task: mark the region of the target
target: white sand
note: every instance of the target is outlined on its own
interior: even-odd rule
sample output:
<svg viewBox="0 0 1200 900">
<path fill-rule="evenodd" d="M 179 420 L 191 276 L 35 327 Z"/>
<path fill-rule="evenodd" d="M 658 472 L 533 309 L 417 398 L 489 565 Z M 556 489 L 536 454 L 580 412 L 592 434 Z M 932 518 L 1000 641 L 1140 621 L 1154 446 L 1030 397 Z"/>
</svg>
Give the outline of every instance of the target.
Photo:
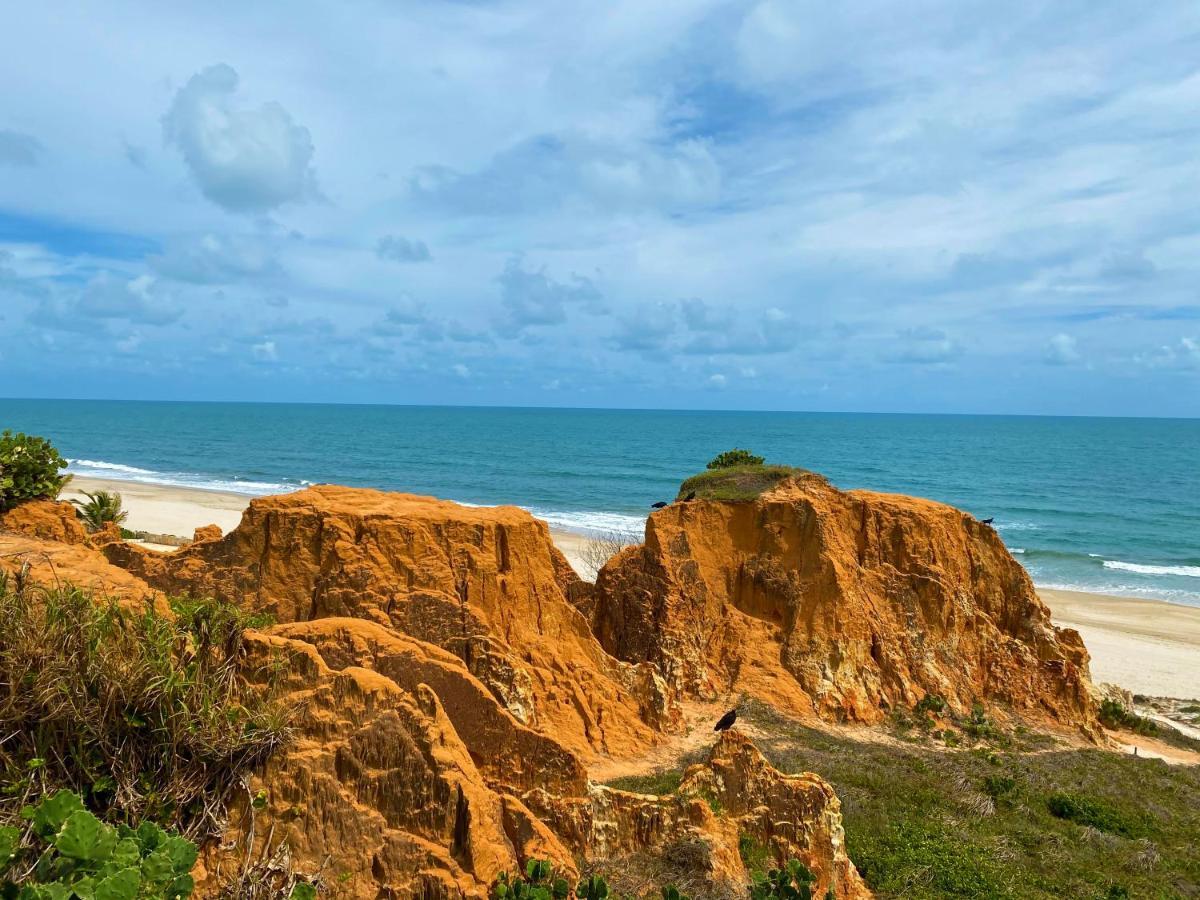
<svg viewBox="0 0 1200 900">
<path fill-rule="evenodd" d="M 1136 693 L 1183 698 L 1200 698 L 1200 609 L 1157 601 L 1058 590 L 1038 589 L 1057 623 L 1079 630 L 1091 655 L 1093 681 L 1112 682 Z M 251 498 L 246 495 L 189 488 L 76 477 L 63 494 L 64 500 L 79 496 L 79 491 L 103 489 L 120 492 L 129 515 L 124 527 L 135 530 L 189 537 L 199 525 L 218 524 L 226 533 L 237 525 Z M 576 534 L 551 530 L 553 539 L 577 571 L 585 571 L 579 554 L 586 539 Z"/>
<path fill-rule="evenodd" d="M 1136 693 L 1185 699 L 1200 698 L 1200 608 L 1144 599 L 1136 599 L 1071 591 L 1039 589 L 1039 594 L 1050 608 L 1056 624 L 1072 627 L 1079 631 L 1091 655 L 1091 674 L 1095 682 L 1112 682 Z"/>
</svg>

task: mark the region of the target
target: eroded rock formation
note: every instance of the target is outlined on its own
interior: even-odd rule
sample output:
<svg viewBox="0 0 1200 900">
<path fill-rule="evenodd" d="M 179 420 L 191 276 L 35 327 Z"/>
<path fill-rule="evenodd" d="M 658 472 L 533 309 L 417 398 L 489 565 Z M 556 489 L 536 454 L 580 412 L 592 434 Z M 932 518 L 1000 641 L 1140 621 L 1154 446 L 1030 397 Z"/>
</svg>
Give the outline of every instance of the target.
<svg viewBox="0 0 1200 900">
<path fill-rule="evenodd" d="M 551 543 L 545 525 L 513 507 L 481 511 L 425 498 L 323 487 L 294 495 L 256 500 L 234 533 L 199 541 L 180 553 L 162 554 L 124 542 L 64 544 L 22 534 L 0 533 L 0 548 L 20 551 L 0 558 L 5 567 L 27 554 L 45 554 L 57 564 L 36 573 L 51 582 L 55 570 L 131 600 L 180 593 L 217 595 L 274 615 L 279 623 L 248 636 L 245 672 L 292 712 L 293 741 L 274 754 L 234 809 L 226 841 L 208 848 L 197 872 L 201 898 L 246 861 L 285 842 L 298 871 L 316 872 L 346 897 L 485 897 L 496 876 L 540 857 L 573 874 L 580 860 L 612 860 L 695 847 L 694 872 L 718 890 L 737 891 L 746 877 L 736 848 L 742 834 L 771 849 L 779 860 L 800 857 L 842 899 L 868 896 L 844 850 L 837 797 L 817 776 L 783 776 L 736 734 L 717 739 L 708 763 L 690 768 L 679 791 L 665 798 L 632 794 L 593 784 L 587 775 L 589 759 L 638 756 L 678 724 L 665 686 L 651 665 L 620 663 L 603 650 L 568 597 L 585 591 Z"/>
<path fill-rule="evenodd" d="M 967 710 L 975 700 L 997 701 L 1060 725 L 1094 727 L 1094 706 L 1089 694 L 1087 653 L 1077 632 L 1054 627 L 1029 578 L 993 530 L 951 506 L 899 495 L 838 490 L 818 475 L 802 475 L 748 502 L 678 502 L 650 516 L 644 545 L 628 548 L 603 567 L 588 603 L 594 632 L 608 652 L 629 662 L 653 662 L 673 690 L 710 697 L 749 693 L 790 711 L 870 724 L 885 717 L 894 706 L 911 706 L 928 693 L 942 695 L 957 711 Z"/>
</svg>

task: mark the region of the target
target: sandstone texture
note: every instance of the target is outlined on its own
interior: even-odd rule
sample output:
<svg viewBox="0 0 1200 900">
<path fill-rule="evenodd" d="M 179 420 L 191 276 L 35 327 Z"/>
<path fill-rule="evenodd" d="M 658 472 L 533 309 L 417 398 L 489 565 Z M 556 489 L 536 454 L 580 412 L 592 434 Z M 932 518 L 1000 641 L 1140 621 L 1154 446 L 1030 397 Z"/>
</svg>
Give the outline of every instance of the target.
<svg viewBox="0 0 1200 900">
<path fill-rule="evenodd" d="M 992 529 L 951 506 L 905 496 L 836 489 L 818 475 L 800 475 L 748 502 L 697 501 L 673 504 L 649 517 L 645 545 L 628 548 L 604 566 L 586 606 L 595 634 L 608 652 L 628 662 L 652 662 L 673 692 L 713 697 L 749 694 L 793 712 L 841 721 L 871 723 L 884 719 L 894 707 L 911 707 L 929 693 L 939 695 L 961 713 L 978 701 L 1001 704 L 1059 726 L 1095 729 L 1095 705 L 1090 693 L 1087 653 L 1077 632 L 1054 627 L 1029 578 Z"/>
<path fill-rule="evenodd" d="M 836 490 L 816 476 L 806 475 L 749 502 L 679 502 L 651 516 L 644 545 L 626 549 L 603 569 L 595 586 L 581 582 L 551 541 L 546 525 L 516 507 L 470 508 L 432 498 L 326 486 L 253 501 L 236 530 L 198 529 L 195 542 L 177 553 L 158 553 L 107 534 L 88 536 L 64 504 L 28 505 L 0 521 L 0 567 L 25 579 L 85 585 L 132 603 L 184 594 L 221 597 L 272 617 L 274 623 L 248 635 L 245 673 L 292 713 L 293 740 L 273 755 L 234 807 L 225 840 L 207 849 L 197 870 L 200 897 L 211 896 L 227 874 L 285 844 L 296 870 L 315 874 L 346 898 L 484 898 L 496 877 L 537 857 L 574 876 L 584 866 L 632 867 L 648 856 L 686 859 L 705 896 L 745 894 L 746 875 L 737 847 L 747 837 L 781 862 L 798 857 L 817 875 L 814 896 L 869 897 L 846 853 L 838 797 L 818 775 L 781 775 L 741 734 L 683 734 L 682 703 L 750 694 L 792 713 L 868 724 L 933 692 L 961 710 L 983 699 L 1059 725 L 1087 729 L 1095 712 L 1079 636 L 1053 628 L 1027 577 L 992 531 L 956 509 L 911 498 Z M 709 750 L 670 796 L 640 795 L 593 783 L 588 772 L 667 758 L 686 739 Z"/>
<path fill-rule="evenodd" d="M 0 532 L 11 532 L 34 538 L 66 544 L 82 544 L 88 541 L 87 529 L 77 515 L 74 506 L 68 502 L 49 500 L 36 500 L 24 503 L 0 515 Z"/>
<path fill-rule="evenodd" d="M 624 663 L 605 651 L 572 601 L 590 593 L 551 542 L 546 525 L 516 507 L 477 509 L 424 497 L 322 486 L 291 495 L 255 499 L 234 532 L 201 540 L 174 554 L 160 554 L 130 543 L 109 543 L 101 550 L 130 577 L 165 593 L 219 596 L 273 616 L 277 623 L 251 638 L 247 673 L 274 673 L 264 684 L 294 713 L 295 740 L 273 756 L 250 790 L 263 801 L 235 808 L 225 848 L 252 843 L 255 856 L 286 842 L 297 870 L 318 873 L 348 897 L 484 897 L 500 872 L 518 870 L 529 858 L 550 859 L 564 873 L 577 874 L 580 862 L 619 860 L 685 846 L 694 850 L 694 874 L 718 892 L 745 891 L 737 841 L 746 834 L 783 860 L 798 857 L 842 898 L 869 896 L 844 851 L 838 799 L 817 775 L 784 776 L 736 734 L 717 739 L 708 763 L 691 768 L 679 792 L 663 798 L 621 792 L 589 781 L 588 766 L 602 760 L 635 759 L 670 740 L 682 723 L 668 687 L 650 662 Z M 203 861 L 201 887 L 209 892 L 245 852 L 213 848 Z"/>
</svg>

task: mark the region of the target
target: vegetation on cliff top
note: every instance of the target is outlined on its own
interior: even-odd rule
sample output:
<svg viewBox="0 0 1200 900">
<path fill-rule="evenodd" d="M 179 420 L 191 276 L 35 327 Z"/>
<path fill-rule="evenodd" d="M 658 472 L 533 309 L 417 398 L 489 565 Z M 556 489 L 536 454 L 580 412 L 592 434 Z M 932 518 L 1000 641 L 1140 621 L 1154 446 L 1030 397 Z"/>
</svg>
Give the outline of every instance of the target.
<svg viewBox="0 0 1200 900">
<path fill-rule="evenodd" d="M 23 805 L 53 790 L 67 788 L 80 795 L 89 809 L 108 821 L 133 825 L 149 819 L 193 837 L 205 837 L 221 830 L 227 799 L 249 770 L 287 738 L 286 714 L 257 687 L 246 683 L 240 670 L 244 629 L 258 623 L 232 604 L 184 599 L 173 601 L 173 614 L 160 613 L 150 604 L 135 610 L 71 586 L 51 587 L 25 585 L 19 578 L 0 575 L 0 760 L 0 824 L 14 824 Z"/>
<path fill-rule="evenodd" d="M 781 465 L 766 465 L 763 458 L 745 450 L 736 448 L 719 454 L 707 464 L 706 470 L 685 480 L 681 485 L 676 500 L 683 499 L 694 493 L 694 499 L 726 501 L 745 501 L 754 499 L 788 478 L 808 473 L 804 469 Z"/>
<path fill-rule="evenodd" d="M 71 477 L 60 472 L 67 464 L 50 442 L 42 438 L 4 430 L 0 435 L 0 514 L 27 500 L 57 497 L 62 488 Z"/>
</svg>

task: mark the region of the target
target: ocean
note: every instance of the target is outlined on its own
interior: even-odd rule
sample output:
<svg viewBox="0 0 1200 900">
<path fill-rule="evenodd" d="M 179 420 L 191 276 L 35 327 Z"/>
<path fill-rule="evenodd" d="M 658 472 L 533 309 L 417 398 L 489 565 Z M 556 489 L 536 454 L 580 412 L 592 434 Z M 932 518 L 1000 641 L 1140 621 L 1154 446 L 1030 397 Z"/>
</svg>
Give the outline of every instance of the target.
<svg viewBox="0 0 1200 900">
<path fill-rule="evenodd" d="M 516 503 L 562 529 L 580 532 L 641 532 L 649 503 L 673 497 L 679 482 L 720 451 L 746 447 L 772 461 L 820 471 L 839 487 L 903 492 L 951 503 L 981 517 L 992 517 L 1006 543 L 1040 586 L 1158 598 L 1200 606 L 1200 420 L 741 412 L 14 400 L 0 400 L 0 426 L 49 437 L 80 475 L 264 494 L 325 482 L 429 494 L 474 504 Z"/>
</svg>

